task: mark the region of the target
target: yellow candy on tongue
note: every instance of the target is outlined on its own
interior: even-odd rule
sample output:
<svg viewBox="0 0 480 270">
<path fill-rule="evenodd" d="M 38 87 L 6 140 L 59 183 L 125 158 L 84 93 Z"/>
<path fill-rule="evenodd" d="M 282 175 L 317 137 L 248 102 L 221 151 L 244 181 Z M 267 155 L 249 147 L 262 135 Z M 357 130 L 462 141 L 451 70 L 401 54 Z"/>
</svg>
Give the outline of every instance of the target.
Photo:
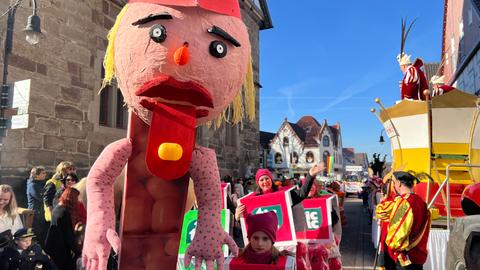
<svg viewBox="0 0 480 270">
<path fill-rule="evenodd" d="M 183 154 L 183 150 L 182 146 L 176 143 L 163 143 L 159 146 L 158 151 L 158 155 L 161 159 L 171 161 L 175 161 L 179 160 L 182 156 Z"/>
</svg>

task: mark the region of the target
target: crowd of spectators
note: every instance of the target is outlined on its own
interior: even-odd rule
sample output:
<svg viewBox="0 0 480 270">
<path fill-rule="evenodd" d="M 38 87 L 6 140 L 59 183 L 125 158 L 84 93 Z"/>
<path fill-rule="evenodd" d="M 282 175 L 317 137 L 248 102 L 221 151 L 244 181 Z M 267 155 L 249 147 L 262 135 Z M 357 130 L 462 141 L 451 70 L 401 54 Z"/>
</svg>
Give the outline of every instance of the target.
<svg viewBox="0 0 480 270">
<path fill-rule="evenodd" d="M 43 269 L 81 270 L 81 264 L 76 264 L 81 256 L 81 249 L 83 240 L 83 229 L 86 223 L 86 210 L 82 202 L 79 198 L 80 193 L 75 186 L 79 181 L 74 164 L 69 161 L 62 161 L 58 165 L 51 178 L 47 179 L 46 167 L 38 166 L 32 168 L 26 182 L 27 207 L 33 212 L 33 217 L 30 221 L 27 217 L 22 220 L 13 188 L 9 185 L 0 185 L 0 270 L 18 269 L 22 270 Z"/>
<path fill-rule="evenodd" d="M 85 191 L 76 183 L 80 182 L 73 163 L 69 161 L 61 161 L 49 179 L 46 167 L 36 166 L 31 169 L 26 181 L 27 208 L 34 213 L 31 220 L 21 217 L 14 192 L 10 185 L 0 185 L 0 269 L 8 270 L 13 269 L 49 269 L 82 270 L 81 257 L 84 235 L 84 230 L 87 220 L 87 213 L 80 193 Z M 225 183 L 230 183 L 230 191 L 227 200 L 227 207 L 233 216 L 241 206 L 239 199 L 252 192 L 262 194 L 257 178 L 233 178 L 227 175 L 220 180 Z M 303 192 L 301 198 L 316 197 L 326 192 L 324 187 L 312 179 L 309 174 L 309 179 L 295 179 L 270 180 L 274 190 L 284 187 L 298 185 Z M 238 219 L 233 219 L 233 236 L 239 247 L 244 247 L 241 227 Z M 336 216 L 335 223 L 339 220 Z M 309 184 L 307 188 L 306 180 Z"/>
</svg>

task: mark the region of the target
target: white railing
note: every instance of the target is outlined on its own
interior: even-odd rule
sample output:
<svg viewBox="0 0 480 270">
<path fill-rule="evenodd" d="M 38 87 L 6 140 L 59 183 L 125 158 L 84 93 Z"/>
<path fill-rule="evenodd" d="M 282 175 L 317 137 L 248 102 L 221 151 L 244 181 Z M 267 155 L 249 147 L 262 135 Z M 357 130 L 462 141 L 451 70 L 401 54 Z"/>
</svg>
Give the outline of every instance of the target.
<svg viewBox="0 0 480 270">
<path fill-rule="evenodd" d="M 448 164 L 446 168 L 446 176 L 444 180 L 430 202 L 428 206 L 429 210 L 433 205 L 439 194 L 440 194 L 446 184 L 446 205 L 445 205 L 447 212 L 447 230 L 450 230 L 451 208 L 450 210 L 450 187 L 449 183 L 450 175 L 450 168 L 453 167 L 477 168 L 480 168 L 480 164 Z"/>
</svg>

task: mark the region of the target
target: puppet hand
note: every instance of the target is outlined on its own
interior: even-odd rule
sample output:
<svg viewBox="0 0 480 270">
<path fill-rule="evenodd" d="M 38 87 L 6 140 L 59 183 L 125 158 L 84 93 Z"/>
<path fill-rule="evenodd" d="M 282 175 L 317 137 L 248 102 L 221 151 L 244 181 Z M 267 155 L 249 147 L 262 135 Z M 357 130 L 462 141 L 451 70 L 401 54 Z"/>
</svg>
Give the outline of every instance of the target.
<svg viewBox="0 0 480 270">
<path fill-rule="evenodd" d="M 195 257 L 195 270 L 200 270 L 202 265 L 203 260 L 205 260 L 207 270 L 214 270 L 214 261 L 216 261 L 217 269 L 223 269 L 224 257 L 222 249 L 223 244 L 227 244 L 235 257 L 238 255 L 238 248 L 233 239 L 221 228 L 216 228 L 209 227 L 209 230 L 203 230 L 199 226 L 196 231 L 195 236 L 191 244 L 187 249 L 184 261 L 185 267 L 188 268 L 190 264 L 192 257 Z"/>
<path fill-rule="evenodd" d="M 82 264 L 86 270 L 106 270 L 111 248 L 113 247 L 116 254 L 120 248 L 120 239 L 113 229 L 108 229 L 107 233 L 98 237 L 97 230 L 89 230 L 86 232 L 83 250 L 82 253 Z"/>
</svg>

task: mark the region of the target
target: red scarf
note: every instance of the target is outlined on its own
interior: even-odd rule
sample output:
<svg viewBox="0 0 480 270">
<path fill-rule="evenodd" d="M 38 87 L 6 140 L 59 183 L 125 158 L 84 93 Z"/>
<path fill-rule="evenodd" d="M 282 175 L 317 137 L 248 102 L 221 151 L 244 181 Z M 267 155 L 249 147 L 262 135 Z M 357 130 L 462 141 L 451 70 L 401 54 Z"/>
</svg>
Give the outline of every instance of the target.
<svg viewBox="0 0 480 270">
<path fill-rule="evenodd" d="M 268 265 L 272 264 L 272 251 L 270 250 L 265 252 L 259 253 L 255 252 L 252 247 L 249 244 L 248 246 L 244 251 L 243 255 L 244 259 L 247 264 L 261 264 Z"/>
</svg>

